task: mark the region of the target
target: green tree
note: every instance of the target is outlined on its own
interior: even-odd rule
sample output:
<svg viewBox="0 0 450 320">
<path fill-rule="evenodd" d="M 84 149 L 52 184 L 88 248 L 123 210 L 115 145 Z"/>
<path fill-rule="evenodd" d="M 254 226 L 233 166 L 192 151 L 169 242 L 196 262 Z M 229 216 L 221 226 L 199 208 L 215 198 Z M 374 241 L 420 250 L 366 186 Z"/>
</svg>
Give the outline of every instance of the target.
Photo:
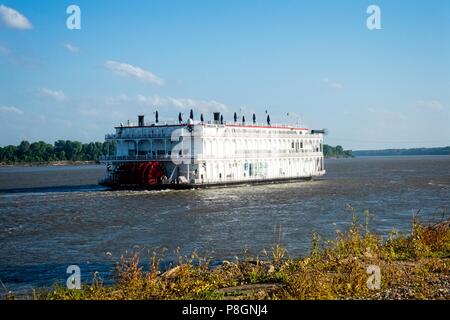
<svg viewBox="0 0 450 320">
<path fill-rule="evenodd" d="M 54 143 L 54 152 L 55 160 L 66 160 L 65 153 L 65 147 L 66 141 L 62 140 L 59 140 Z"/>
<path fill-rule="evenodd" d="M 30 143 L 27 141 L 25 140 L 21 142 L 17 149 L 17 158 L 20 160 L 25 160 L 26 158 L 29 154 L 30 147 Z"/>
</svg>

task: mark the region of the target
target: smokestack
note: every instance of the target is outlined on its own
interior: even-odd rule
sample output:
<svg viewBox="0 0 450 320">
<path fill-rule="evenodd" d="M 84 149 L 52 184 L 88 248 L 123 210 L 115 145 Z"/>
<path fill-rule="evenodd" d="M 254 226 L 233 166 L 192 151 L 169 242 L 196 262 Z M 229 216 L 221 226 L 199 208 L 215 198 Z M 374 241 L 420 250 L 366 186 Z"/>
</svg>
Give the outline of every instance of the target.
<svg viewBox="0 0 450 320">
<path fill-rule="evenodd" d="M 139 115 L 138 118 L 138 125 L 139 127 L 143 127 L 145 126 L 144 121 L 144 115 Z"/>
<path fill-rule="evenodd" d="M 326 136 L 327 132 L 327 129 L 323 129 L 319 130 L 315 129 L 317 130 L 311 130 L 311 134 L 325 134 Z"/>
<path fill-rule="evenodd" d="M 214 123 L 217 124 L 219 124 L 220 118 L 220 112 L 214 112 L 213 115 L 214 119 Z"/>
</svg>

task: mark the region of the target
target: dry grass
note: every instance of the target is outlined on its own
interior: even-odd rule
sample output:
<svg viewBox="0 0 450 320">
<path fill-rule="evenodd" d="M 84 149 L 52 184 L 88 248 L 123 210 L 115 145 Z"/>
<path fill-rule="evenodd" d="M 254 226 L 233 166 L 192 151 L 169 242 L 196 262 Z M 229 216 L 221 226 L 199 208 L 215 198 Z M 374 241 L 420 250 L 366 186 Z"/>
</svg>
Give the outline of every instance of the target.
<svg viewBox="0 0 450 320">
<path fill-rule="evenodd" d="M 365 212 L 366 221 L 364 225 L 359 224 L 354 213 L 352 225 L 346 233 L 337 233 L 336 240 L 323 242 L 318 235 L 314 235 L 311 254 L 306 257 L 295 259 L 287 257 L 285 249 L 277 244 L 270 253 L 265 252 L 261 258 L 238 260 L 231 262 L 226 261 L 219 267 L 211 268 L 208 259 L 203 259 L 194 253 L 190 258 L 179 259 L 178 265 L 163 273 L 158 268 L 160 262 L 155 254 L 152 258 L 148 270 L 143 270 L 139 255 L 124 255 L 117 264 L 114 285 L 106 286 L 96 276 L 91 284 L 85 284 L 81 290 L 69 290 L 58 285 L 49 292 L 37 294 L 35 299 L 87 299 L 91 300 L 128 299 L 450 299 L 450 219 L 434 225 L 425 225 L 414 219 L 411 235 L 403 235 L 393 232 L 386 240 L 368 231 L 368 212 Z M 367 268 L 371 265 L 379 266 L 381 271 L 381 289 L 372 291 L 367 285 L 368 277 Z"/>
</svg>

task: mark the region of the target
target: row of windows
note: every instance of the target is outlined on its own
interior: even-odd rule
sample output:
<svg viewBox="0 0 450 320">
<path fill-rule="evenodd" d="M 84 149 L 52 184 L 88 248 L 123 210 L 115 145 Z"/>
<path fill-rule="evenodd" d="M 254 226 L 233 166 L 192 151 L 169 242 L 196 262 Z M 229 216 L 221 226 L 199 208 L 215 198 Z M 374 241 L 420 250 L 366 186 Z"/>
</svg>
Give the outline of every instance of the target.
<svg viewBox="0 0 450 320">
<path fill-rule="evenodd" d="M 297 140 L 279 139 L 262 140 L 256 139 L 228 139 L 224 140 L 212 139 L 204 139 L 205 143 L 218 145 L 223 144 L 221 145 L 232 143 L 232 144 L 247 145 L 277 145 L 289 143 L 293 148 L 302 148 L 306 145 L 312 145 L 317 144 L 321 142 L 321 140 L 303 140 L 295 139 Z M 179 141 L 173 141 L 166 139 L 153 139 L 150 144 L 155 145 L 172 145 L 177 144 L 183 141 L 183 138 Z M 143 145 L 146 141 L 150 142 L 149 140 L 139 140 L 139 146 Z M 123 142 L 132 146 L 136 143 L 133 141 Z"/>
<path fill-rule="evenodd" d="M 322 141 L 318 139 L 314 140 L 308 139 L 309 140 L 301 139 L 292 140 L 288 139 L 218 139 L 212 138 L 214 139 L 208 138 L 210 139 L 204 139 L 205 143 L 222 144 L 226 143 L 241 144 L 277 144 L 282 144 L 287 143 L 291 144 L 300 143 L 301 145 L 312 144 L 316 144 L 321 142 Z"/>
<path fill-rule="evenodd" d="M 261 162 L 234 162 L 224 166 L 216 163 L 208 164 L 204 166 L 210 176 L 212 174 L 220 179 L 223 177 L 222 170 L 228 173 L 227 178 L 232 172 L 236 173 L 237 167 L 241 168 L 243 177 L 257 177 L 266 176 L 269 172 L 269 165 L 272 170 L 276 170 L 278 175 L 282 176 L 286 174 L 286 170 L 299 170 L 301 165 L 303 171 L 312 169 L 320 171 L 324 170 L 323 158 L 313 158 L 315 159 L 297 160 L 286 160 L 275 163 Z M 229 170 L 226 170 L 227 166 Z"/>
<path fill-rule="evenodd" d="M 265 134 L 281 134 L 298 135 L 302 135 L 303 133 L 302 131 L 292 130 L 277 130 L 271 129 L 267 130 L 255 129 L 225 129 L 225 133 L 230 133 L 228 132 L 237 133 L 246 133 Z"/>
</svg>

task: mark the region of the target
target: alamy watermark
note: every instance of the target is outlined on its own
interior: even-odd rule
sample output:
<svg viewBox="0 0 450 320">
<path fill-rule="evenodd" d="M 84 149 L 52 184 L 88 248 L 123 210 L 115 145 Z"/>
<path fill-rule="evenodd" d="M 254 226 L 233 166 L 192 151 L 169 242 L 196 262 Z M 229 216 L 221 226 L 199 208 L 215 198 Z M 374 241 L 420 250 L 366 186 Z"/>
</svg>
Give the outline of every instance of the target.
<svg viewBox="0 0 450 320">
<path fill-rule="evenodd" d="M 66 23 L 67 29 L 72 30 L 80 30 L 81 28 L 81 10 L 79 6 L 77 5 L 71 5 L 67 7 L 66 12 L 69 16 L 66 21 Z"/>
<path fill-rule="evenodd" d="M 192 152 L 197 148 L 201 148 L 201 140 L 197 138 L 197 126 L 188 126 L 188 129 L 194 130 L 190 136 L 190 139 L 183 140 L 186 136 L 182 129 L 177 129 L 172 132 L 171 141 L 174 145 L 171 154 L 171 159 L 175 164 L 192 163 L 195 152 Z M 66 21 L 66 27 L 70 30 L 81 30 L 81 9 L 78 5 L 72 4 L 67 7 L 66 12 L 69 15 Z M 382 29 L 381 20 L 381 8 L 377 5 L 371 5 L 367 7 L 366 13 L 369 15 L 366 21 L 366 25 L 369 30 L 378 30 Z M 81 268 L 77 265 L 71 265 L 67 268 L 66 273 L 71 275 L 67 279 L 66 284 L 67 288 L 73 290 L 77 290 L 81 289 Z M 379 266 L 373 265 L 369 265 L 366 271 L 369 276 L 366 284 L 369 290 L 379 290 L 381 287 L 381 270 Z"/>
<path fill-rule="evenodd" d="M 77 265 L 71 265 L 67 268 L 66 273 L 71 275 L 67 278 L 66 285 L 68 289 L 73 290 L 73 289 L 80 290 L 81 288 L 81 270 L 79 266 Z"/>
<path fill-rule="evenodd" d="M 369 276 L 369 277 L 366 283 L 369 290 L 380 290 L 381 286 L 381 270 L 379 266 L 375 265 L 369 265 L 366 271 Z"/>
<path fill-rule="evenodd" d="M 366 12 L 370 16 L 368 16 L 366 21 L 366 25 L 369 30 L 382 30 L 381 19 L 381 8 L 377 5 L 373 4 L 368 6 Z M 66 12 L 69 16 L 66 21 L 66 25 L 69 30 L 81 30 L 81 9 L 78 5 L 72 4 L 67 7 Z"/>
<path fill-rule="evenodd" d="M 369 5 L 366 12 L 370 15 L 367 19 L 366 24 L 367 28 L 370 30 L 378 30 L 382 29 L 381 22 L 381 10 L 379 6 L 377 5 Z"/>
</svg>

